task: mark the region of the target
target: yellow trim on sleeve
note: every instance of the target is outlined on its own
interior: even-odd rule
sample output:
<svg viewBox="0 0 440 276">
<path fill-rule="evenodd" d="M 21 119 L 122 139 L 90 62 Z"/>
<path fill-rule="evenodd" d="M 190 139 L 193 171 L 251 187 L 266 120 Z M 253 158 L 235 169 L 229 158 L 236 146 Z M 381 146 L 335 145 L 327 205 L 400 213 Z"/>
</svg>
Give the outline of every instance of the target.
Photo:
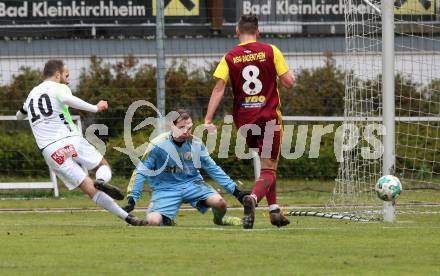
<svg viewBox="0 0 440 276">
<path fill-rule="evenodd" d="M 147 159 L 150 152 L 153 147 L 153 145 L 159 142 L 159 141 L 166 140 L 169 136 L 170 135 L 169 132 L 167 132 L 162 134 L 151 140 L 146 149 L 141 159 L 141 162 Z M 129 183 L 127 187 L 127 197 L 131 195 L 133 189 L 137 174 L 137 170 L 135 168 L 134 170 L 129 181 Z"/>
<path fill-rule="evenodd" d="M 282 120 L 281 105 L 281 101 L 279 100 L 279 105 L 277 107 L 276 112 L 278 116 L 278 119 L 280 123 L 280 141 L 279 150 L 277 156 L 277 160 L 279 160 L 282 147 L 281 146 L 283 142 L 284 128 L 283 122 Z M 277 88 L 277 93 L 279 98 L 279 92 Z"/>
<path fill-rule="evenodd" d="M 229 77 L 229 70 L 228 65 L 225 59 L 225 56 L 223 56 L 216 69 L 213 75 L 215 78 L 222 79 L 226 82 L 228 81 Z"/>
<path fill-rule="evenodd" d="M 286 63 L 282 53 L 281 52 L 275 45 L 271 45 L 272 48 L 274 53 L 274 62 L 277 74 L 277 76 L 280 76 L 286 73 L 289 69 L 287 64 Z"/>
<path fill-rule="evenodd" d="M 127 189 L 127 197 L 130 196 L 131 196 L 133 190 L 137 175 L 137 169 L 134 169 L 128 184 Z M 146 150 L 143 155 L 140 162 L 142 162 L 142 160 L 146 160 L 152 148 L 153 143 L 149 143 Z"/>
<path fill-rule="evenodd" d="M 127 197 L 131 196 L 134 186 L 134 185 L 136 178 L 137 174 L 137 170 L 134 170 L 129 181 L 129 183 L 127 187 Z"/>
</svg>

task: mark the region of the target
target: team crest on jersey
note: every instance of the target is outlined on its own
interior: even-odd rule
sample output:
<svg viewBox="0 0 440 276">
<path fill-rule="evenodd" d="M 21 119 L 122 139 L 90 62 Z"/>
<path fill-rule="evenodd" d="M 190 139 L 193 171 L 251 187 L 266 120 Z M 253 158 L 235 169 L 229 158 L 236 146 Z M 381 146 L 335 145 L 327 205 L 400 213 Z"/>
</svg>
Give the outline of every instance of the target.
<svg viewBox="0 0 440 276">
<path fill-rule="evenodd" d="M 187 160 L 191 160 L 192 156 L 191 152 L 186 152 L 184 155 L 184 159 Z"/>
</svg>

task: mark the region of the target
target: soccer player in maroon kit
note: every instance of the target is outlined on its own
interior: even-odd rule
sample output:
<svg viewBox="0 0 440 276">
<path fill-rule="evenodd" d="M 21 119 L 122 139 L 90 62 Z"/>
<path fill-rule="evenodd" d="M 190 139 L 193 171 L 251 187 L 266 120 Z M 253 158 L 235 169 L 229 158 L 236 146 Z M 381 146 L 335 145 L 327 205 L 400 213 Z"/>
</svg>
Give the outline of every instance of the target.
<svg viewBox="0 0 440 276">
<path fill-rule="evenodd" d="M 230 80 L 233 92 L 233 113 L 234 123 L 237 128 L 251 124 L 258 126 L 261 130 L 261 135 L 249 135 L 249 133 L 242 133 L 246 138 L 246 142 L 249 148 L 257 148 L 261 163 L 261 169 L 260 176 L 253 187 L 251 195 L 245 196 L 243 201 L 244 209 L 243 227 L 247 229 L 253 228 L 256 205 L 265 195 L 269 206 L 270 220 L 273 225 L 280 227 L 290 223 L 288 219 L 284 216 L 276 202 L 276 174 L 282 136 L 282 121 L 280 109 L 281 105 L 277 85 L 277 79 L 285 88 L 291 88 L 294 84 L 294 76 L 289 70 L 282 54 L 278 48 L 273 45 L 257 42 L 256 40 L 259 35 L 258 26 L 258 18 L 254 15 L 243 15 L 238 24 L 236 31 L 240 44 L 231 49 L 221 60 L 214 73 L 217 81 L 212 93 L 204 123 L 209 130 L 216 129 L 212 122 L 215 112 L 224 95 L 226 83 Z"/>
</svg>

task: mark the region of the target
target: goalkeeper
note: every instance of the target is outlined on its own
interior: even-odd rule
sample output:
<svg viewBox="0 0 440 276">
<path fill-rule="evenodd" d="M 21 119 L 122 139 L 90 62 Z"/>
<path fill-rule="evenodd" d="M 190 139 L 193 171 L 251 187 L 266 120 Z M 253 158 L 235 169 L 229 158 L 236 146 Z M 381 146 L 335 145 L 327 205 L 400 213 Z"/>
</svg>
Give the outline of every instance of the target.
<svg viewBox="0 0 440 276">
<path fill-rule="evenodd" d="M 234 182 L 211 158 L 202 142 L 197 138 L 191 135 L 193 124 L 189 111 L 177 110 L 178 118 L 173 121 L 171 132 L 164 133 L 151 141 L 141 161 L 133 173 L 128 189 L 128 205 L 123 208 L 128 212 L 132 211 L 139 200 L 143 189 L 144 182 L 147 181 L 153 191 L 150 205 L 147 216 L 148 225 L 173 225 L 178 211 L 182 203 L 188 203 L 203 214 L 211 207 L 214 216 L 213 220 L 216 225 L 242 225 L 241 218 L 225 216 L 227 209 L 226 201 L 209 185 L 203 179 L 198 168 L 202 168 L 207 174 L 224 188 L 228 193 L 233 194 L 241 203 L 244 196 L 250 194 L 239 190 Z"/>
</svg>

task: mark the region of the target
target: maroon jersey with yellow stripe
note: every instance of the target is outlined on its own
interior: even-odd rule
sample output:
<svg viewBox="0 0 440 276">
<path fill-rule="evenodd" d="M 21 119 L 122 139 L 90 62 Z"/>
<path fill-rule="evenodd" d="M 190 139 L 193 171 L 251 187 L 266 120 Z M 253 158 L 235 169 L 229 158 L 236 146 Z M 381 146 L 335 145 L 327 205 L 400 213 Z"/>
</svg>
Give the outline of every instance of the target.
<svg viewBox="0 0 440 276">
<path fill-rule="evenodd" d="M 253 42 L 238 45 L 232 49 L 223 57 L 214 74 L 215 77 L 226 80 L 230 79 L 234 97 L 233 114 L 235 125 L 239 127 L 245 124 L 259 124 L 276 119 L 277 123 L 281 124 L 280 100 L 277 88 L 277 77 L 287 72 L 288 68 L 281 53 L 275 46 L 268 44 L 253 41 Z"/>
</svg>

